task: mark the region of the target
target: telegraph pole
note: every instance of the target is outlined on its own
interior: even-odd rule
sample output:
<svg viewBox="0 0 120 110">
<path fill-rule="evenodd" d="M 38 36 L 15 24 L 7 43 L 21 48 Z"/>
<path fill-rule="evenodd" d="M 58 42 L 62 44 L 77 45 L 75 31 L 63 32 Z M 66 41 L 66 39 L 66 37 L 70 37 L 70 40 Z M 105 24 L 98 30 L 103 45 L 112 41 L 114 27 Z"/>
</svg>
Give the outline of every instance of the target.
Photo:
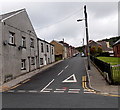
<svg viewBox="0 0 120 110">
<path fill-rule="evenodd" d="M 86 32 L 86 36 L 87 48 L 87 56 L 88 66 L 88 70 L 90 70 L 90 55 L 89 42 L 88 29 L 87 17 L 86 6 L 85 4 L 84 8 L 85 20 L 85 24 Z"/>
</svg>

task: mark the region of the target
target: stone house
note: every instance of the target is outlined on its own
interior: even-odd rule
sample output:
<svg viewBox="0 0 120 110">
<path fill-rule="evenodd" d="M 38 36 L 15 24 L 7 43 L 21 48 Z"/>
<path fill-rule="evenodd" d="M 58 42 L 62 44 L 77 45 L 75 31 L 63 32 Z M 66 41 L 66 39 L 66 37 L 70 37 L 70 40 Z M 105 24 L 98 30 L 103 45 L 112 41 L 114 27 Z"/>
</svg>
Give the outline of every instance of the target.
<svg viewBox="0 0 120 110">
<path fill-rule="evenodd" d="M 64 51 L 65 50 L 63 45 L 57 41 L 54 40 L 50 42 L 53 46 L 54 44 L 55 57 L 56 60 L 60 59 L 64 59 L 64 54 L 65 56 Z"/>
<path fill-rule="evenodd" d="M 67 43 L 63 41 L 60 41 L 58 42 L 64 46 L 64 59 L 68 58 L 69 56 L 69 44 L 67 44 Z"/>
<path fill-rule="evenodd" d="M 36 34 L 31 22 L 25 9 L 21 9 L 21 10 L 11 12 L 6 14 L 0 15 L 0 81 L 3 85 L 3 83 L 8 81 L 19 76 L 30 72 L 40 68 L 40 67 L 51 63 L 55 61 L 54 50 L 54 45 L 51 44 L 44 40 L 39 39 Z"/>
<path fill-rule="evenodd" d="M 11 12 L 6 14 L 0 15 L 0 73 L 2 79 L 2 83 L 8 80 L 16 77 L 20 75 L 34 70 L 38 68 L 38 62 L 37 43 L 37 37 L 33 27 L 25 9 L 21 9 L 21 10 Z"/>
<path fill-rule="evenodd" d="M 51 44 L 53 44 L 55 49 L 55 59 L 57 60 L 69 58 L 73 56 L 74 56 L 74 54 L 80 53 L 74 48 L 76 47 L 71 46 L 67 43 L 63 41 L 57 41 L 53 40 L 52 42 L 51 40 Z"/>
</svg>

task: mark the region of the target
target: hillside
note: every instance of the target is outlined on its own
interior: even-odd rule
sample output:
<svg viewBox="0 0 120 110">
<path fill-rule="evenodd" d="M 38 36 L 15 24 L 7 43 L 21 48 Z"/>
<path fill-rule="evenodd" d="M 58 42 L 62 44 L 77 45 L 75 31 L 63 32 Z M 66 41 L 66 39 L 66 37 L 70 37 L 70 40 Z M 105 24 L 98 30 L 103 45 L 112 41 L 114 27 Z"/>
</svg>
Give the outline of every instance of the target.
<svg viewBox="0 0 120 110">
<path fill-rule="evenodd" d="M 109 42 L 110 46 L 112 47 L 112 46 L 116 41 L 120 39 L 120 36 L 116 37 L 113 37 L 108 39 L 98 40 L 100 41 L 104 41 Z"/>
<path fill-rule="evenodd" d="M 108 38 L 104 39 L 98 41 L 104 41 L 109 42 L 111 48 L 115 42 L 120 39 L 120 36 L 117 37 L 112 37 L 108 39 L 106 39 Z M 84 46 L 79 46 L 81 47 L 76 47 L 77 50 L 81 52 L 82 51 L 82 47 Z"/>
</svg>

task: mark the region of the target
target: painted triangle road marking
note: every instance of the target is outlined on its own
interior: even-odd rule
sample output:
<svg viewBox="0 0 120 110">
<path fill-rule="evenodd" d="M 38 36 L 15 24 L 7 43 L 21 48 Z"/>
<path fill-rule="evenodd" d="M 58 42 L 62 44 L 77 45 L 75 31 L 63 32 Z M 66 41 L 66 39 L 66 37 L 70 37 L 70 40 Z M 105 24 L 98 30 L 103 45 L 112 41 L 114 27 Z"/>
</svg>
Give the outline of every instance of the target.
<svg viewBox="0 0 120 110">
<path fill-rule="evenodd" d="M 71 83 L 72 82 L 77 82 L 75 75 L 74 74 L 68 77 L 68 78 L 61 82 L 64 82 L 62 83 L 69 82 Z"/>
</svg>

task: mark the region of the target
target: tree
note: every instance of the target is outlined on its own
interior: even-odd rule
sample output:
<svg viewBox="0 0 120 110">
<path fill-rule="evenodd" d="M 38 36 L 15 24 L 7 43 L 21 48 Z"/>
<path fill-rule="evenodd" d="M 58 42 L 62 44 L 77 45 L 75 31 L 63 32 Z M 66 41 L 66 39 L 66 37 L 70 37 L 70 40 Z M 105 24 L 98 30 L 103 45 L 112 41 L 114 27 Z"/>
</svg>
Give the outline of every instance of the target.
<svg viewBox="0 0 120 110">
<path fill-rule="evenodd" d="M 97 51 L 96 47 L 94 46 L 90 48 L 90 54 L 94 56 L 96 55 Z"/>
<path fill-rule="evenodd" d="M 97 53 L 100 54 L 102 53 L 102 47 L 100 45 L 97 50 Z"/>
</svg>

